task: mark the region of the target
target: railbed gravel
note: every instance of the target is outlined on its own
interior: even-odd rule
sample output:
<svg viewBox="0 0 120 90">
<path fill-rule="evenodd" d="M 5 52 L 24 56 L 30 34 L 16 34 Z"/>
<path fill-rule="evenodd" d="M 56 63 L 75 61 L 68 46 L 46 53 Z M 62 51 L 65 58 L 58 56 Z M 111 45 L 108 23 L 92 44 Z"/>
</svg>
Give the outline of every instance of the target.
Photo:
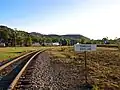
<svg viewBox="0 0 120 90">
<path fill-rule="evenodd" d="M 29 80 L 31 84 L 32 85 L 28 88 L 25 89 L 28 90 L 83 90 L 85 89 L 80 89 L 80 88 L 79 84 L 84 82 L 83 78 L 84 80 L 83 74 L 79 73 L 82 72 L 79 70 L 83 67 L 79 66 L 76 66 L 67 64 L 60 62 L 58 61 L 60 60 L 51 60 L 51 58 L 50 58 L 48 53 L 46 52 L 44 52 L 37 56 L 37 57 L 35 61 L 32 65 L 33 69 L 32 67 L 31 78 L 30 76 Z"/>
</svg>

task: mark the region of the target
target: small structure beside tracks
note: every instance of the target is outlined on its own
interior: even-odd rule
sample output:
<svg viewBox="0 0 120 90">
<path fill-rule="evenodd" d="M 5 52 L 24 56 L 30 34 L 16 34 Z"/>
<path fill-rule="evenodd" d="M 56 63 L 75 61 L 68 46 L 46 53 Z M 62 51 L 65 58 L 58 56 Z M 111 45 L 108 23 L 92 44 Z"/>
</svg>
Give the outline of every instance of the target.
<svg viewBox="0 0 120 90">
<path fill-rule="evenodd" d="M 0 47 L 5 47 L 6 46 L 5 43 L 0 43 Z"/>
</svg>

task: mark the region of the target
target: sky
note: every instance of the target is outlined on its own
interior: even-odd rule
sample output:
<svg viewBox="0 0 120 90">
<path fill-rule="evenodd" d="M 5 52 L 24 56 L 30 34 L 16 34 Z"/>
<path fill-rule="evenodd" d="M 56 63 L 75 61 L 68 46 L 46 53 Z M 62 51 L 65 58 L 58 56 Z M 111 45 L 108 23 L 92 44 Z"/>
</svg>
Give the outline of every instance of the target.
<svg viewBox="0 0 120 90">
<path fill-rule="evenodd" d="M 61 34 L 59 35 L 68 34 L 80 34 L 92 39 L 101 39 L 105 37 L 108 37 L 109 39 L 113 39 L 117 37 L 120 38 L 120 0 L 0 0 L 0 25 L 5 25 L 12 28 L 16 28 L 19 30 L 23 30 L 29 32 L 38 32 L 44 34 Z"/>
</svg>

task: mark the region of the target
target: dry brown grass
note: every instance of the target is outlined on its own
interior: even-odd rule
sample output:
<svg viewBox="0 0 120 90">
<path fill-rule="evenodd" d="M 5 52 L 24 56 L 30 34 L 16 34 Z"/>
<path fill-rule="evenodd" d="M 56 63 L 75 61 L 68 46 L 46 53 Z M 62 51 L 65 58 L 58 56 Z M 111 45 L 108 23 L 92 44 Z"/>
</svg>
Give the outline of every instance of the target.
<svg viewBox="0 0 120 90">
<path fill-rule="evenodd" d="M 114 48 L 97 48 L 97 51 L 89 52 L 87 52 L 87 65 L 89 73 L 88 78 L 89 76 L 89 83 L 90 83 L 95 87 L 100 89 L 95 89 L 97 90 L 120 90 L 120 53 L 118 49 Z M 48 51 L 48 53 L 52 56 L 50 56 L 53 61 L 61 62 L 65 64 L 65 63 L 70 65 L 77 65 L 75 66 L 82 65 L 84 68 L 84 53 L 77 54 L 75 53 L 73 48 L 71 47 L 62 47 L 58 48 L 54 48 Z M 83 73 L 82 71 L 81 73 Z"/>
</svg>

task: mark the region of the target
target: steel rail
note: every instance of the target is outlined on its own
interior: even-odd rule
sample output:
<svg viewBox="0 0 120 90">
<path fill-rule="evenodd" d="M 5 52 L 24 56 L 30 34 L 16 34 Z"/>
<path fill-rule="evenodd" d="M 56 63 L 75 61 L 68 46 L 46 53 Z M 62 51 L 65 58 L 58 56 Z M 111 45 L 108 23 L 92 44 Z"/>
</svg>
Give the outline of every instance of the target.
<svg viewBox="0 0 120 90">
<path fill-rule="evenodd" d="M 39 51 L 34 54 L 28 61 L 21 70 L 15 78 L 10 85 L 9 84 L 8 90 L 14 90 L 15 87 L 18 81 L 22 75 L 23 73 L 26 69 L 30 63 L 33 59 L 34 58 L 40 53 L 44 52 L 45 50 L 41 51 Z"/>
<path fill-rule="evenodd" d="M 1 66 L 0 67 L 0 72 L 2 70 L 13 63 L 29 55 L 38 51 L 34 51 L 29 53 L 28 53 L 15 59 L 14 59 L 11 61 Z"/>
</svg>

